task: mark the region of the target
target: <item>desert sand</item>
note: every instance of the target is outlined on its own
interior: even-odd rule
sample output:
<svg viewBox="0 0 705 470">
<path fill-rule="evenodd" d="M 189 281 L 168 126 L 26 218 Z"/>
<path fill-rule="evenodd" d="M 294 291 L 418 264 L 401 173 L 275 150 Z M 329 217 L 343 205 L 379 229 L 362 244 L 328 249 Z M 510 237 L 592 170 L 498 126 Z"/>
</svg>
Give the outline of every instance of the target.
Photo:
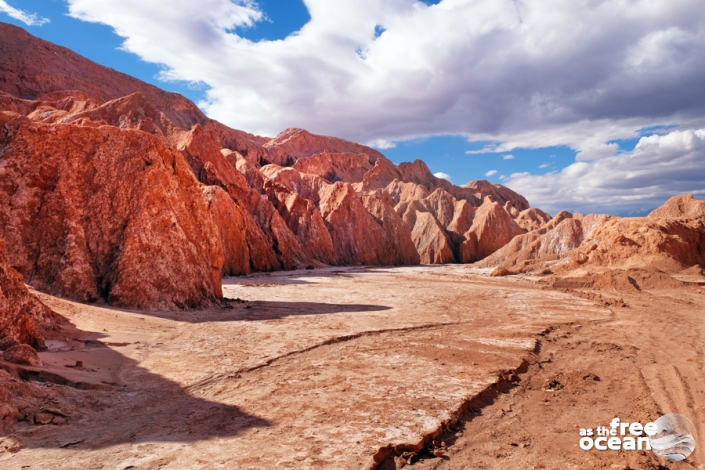
<svg viewBox="0 0 705 470">
<path fill-rule="evenodd" d="M 423 468 L 702 468 L 703 454 L 699 450 L 685 464 L 668 464 L 651 453 L 586 452 L 579 449 L 577 428 L 606 423 L 616 415 L 644 422 L 666 412 L 680 412 L 701 423 L 704 392 L 702 347 L 705 276 L 689 275 L 686 283 L 668 276 L 640 291 L 631 284 L 603 289 L 560 287 L 561 280 L 528 276 L 490 277 L 487 270 L 463 266 L 426 266 L 398 268 L 333 268 L 228 278 L 223 288 L 228 307 L 194 312 L 145 312 L 76 303 L 38 293 L 39 299 L 72 322 L 47 340 L 49 350 L 39 354 L 47 370 L 65 377 L 82 390 L 45 383 L 56 394 L 54 415 L 67 414 L 66 424 L 37 426 L 22 422 L 0 442 L 0 465 L 4 468 L 142 468 L 311 468 L 398 468 L 407 463 Z"/>
<path fill-rule="evenodd" d="M 651 452 L 581 450 L 579 430 L 607 425 L 614 418 L 645 424 L 666 413 L 681 413 L 694 421 L 698 436 L 704 435 L 703 317 L 705 298 L 705 203 L 689 194 L 675 195 L 645 218 L 561 212 L 552 217 L 506 186 L 479 180 L 458 186 L 435 176 L 421 159 L 396 165 L 377 150 L 346 140 L 293 128 L 271 137 L 253 135 L 210 119 L 191 101 L 99 65 L 16 27 L 0 23 L 0 402 L 0 469 L 397 469 L 413 466 L 422 469 L 530 468 L 705 469 L 705 455 L 700 447 L 683 463 L 670 463 Z"/>
</svg>

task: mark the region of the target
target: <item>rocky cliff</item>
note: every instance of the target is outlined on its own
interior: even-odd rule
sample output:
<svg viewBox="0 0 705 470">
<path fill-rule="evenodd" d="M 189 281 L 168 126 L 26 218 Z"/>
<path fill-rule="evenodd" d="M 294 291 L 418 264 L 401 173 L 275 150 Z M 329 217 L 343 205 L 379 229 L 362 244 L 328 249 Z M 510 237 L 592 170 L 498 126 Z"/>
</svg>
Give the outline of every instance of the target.
<svg viewBox="0 0 705 470">
<path fill-rule="evenodd" d="M 10 262 L 34 288 L 83 301 L 105 300 L 116 305 L 144 308 L 195 308 L 219 301 L 222 275 L 326 265 L 403 265 L 425 263 L 469 262 L 483 258 L 526 229 L 546 221 L 546 213 L 531 214 L 526 199 L 506 188 L 479 180 L 460 188 L 433 176 L 422 161 L 395 165 L 374 149 L 334 137 L 315 135 L 300 129 L 287 129 L 274 138 L 260 137 L 229 128 L 206 117 L 191 101 L 91 62 L 66 49 L 35 38 L 19 28 L 0 23 L 0 200 L 1 236 L 7 240 Z"/>
<path fill-rule="evenodd" d="M 43 336 L 43 330 L 52 329 L 59 321 L 60 317 L 31 294 L 25 286 L 21 275 L 11 268 L 7 260 L 7 255 L 4 241 L 0 240 L 0 352 L 19 345 L 28 345 L 37 350 L 46 349 Z"/>
<path fill-rule="evenodd" d="M 699 267 L 705 264 L 705 202 L 694 199 L 690 194 L 671 198 L 647 217 L 639 218 L 622 218 L 605 215 L 584 215 L 561 212 L 552 220 L 540 228 L 514 238 L 509 243 L 481 262 L 480 266 L 497 268 L 499 273 L 540 272 L 548 270 L 563 273 L 573 271 L 582 267 L 589 267 L 594 270 L 619 268 L 623 269 L 648 267 L 669 272 L 675 272 L 695 266 Z"/>
</svg>

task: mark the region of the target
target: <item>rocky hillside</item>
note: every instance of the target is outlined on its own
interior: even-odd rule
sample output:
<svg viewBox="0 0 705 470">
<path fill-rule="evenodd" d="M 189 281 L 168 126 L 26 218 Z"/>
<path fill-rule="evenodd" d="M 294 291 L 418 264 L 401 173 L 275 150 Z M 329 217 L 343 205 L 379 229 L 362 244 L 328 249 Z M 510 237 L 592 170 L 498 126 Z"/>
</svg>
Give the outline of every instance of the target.
<svg viewBox="0 0 705 470">
<path fill-rule="evenodd" d="M 550 272 L 567 273 L 583 267 L 595 270 L 641 268 L 648 267 L 669 272 L 675 272 L 685 269 L 705 265 L 705 202 L 694 199 L 691 195 L 682 195 L 671 198 L 663 205 L 644 218 L 622 218 L 604 215 L 584 215 L 561 212 L 552 220 L 540 228 L 516 237 L 505 246 L 481 262 L 479 266 L 496 267 L 496 274 L 508 274 L 524 272 Z"/>
<path fill-rule="evenodd" d="M 59 316 L 32 295 L 25 286 L 22 276 L 8 265 L 4 241 L 0 240 L 0 351 L 6 350 L 19 345 L 28 345 L 37 350 L 46 349 L 44 341 L 43 332 L 54 327 L 59 320 Z"/>
<path fill-rule="evenodd" d="M 508 188 L 478 180 L 460 188 L 433 176 L 422 161 L 395 165 L 376 150 L 338 138 L 315 135 L 300 129 L 287 129 L 274 138 L 260 137 L 229 128 L 204 116 L 192 102 L 91 62 L 66 49 L 41 40 L 16 27 L 0 23 L 0 219 L 0 236 L 7 241 L 9 262 L 34 288 L 83 301 L 102 299 L 117 305 L 142 308 L 193 308 L 219 301 L 222 275 L 329 265 L 410 265 L 424 263 L 471 262 L 486 257 L 515 237 L 551 219 Z"/>
<path fill-rule="evenodd" d="M 329 265 L 411 265 L 421 263 L 481 263 L 509 272 L 561 269 L 588 263 L 611 266 L 627 263 L 648 263 L 675 266 L 702 264 L 703 203 L 690 198 L 674 199 L 643 220 L 563 213 L 552 218 L 506 187 L 476 180 L 461 187 L 433 176 L 422 160 L 396 165 L 374 149 L 334 137 L 315 135 L 301 129 L 287 129 L 274 138 L 251 135 L 209 119 L 190 101 L 91 62 L 66 49 L 35 38 L 20 28 L 0 23 L 0 236 L 7 242 L 7 261 L 36 289 L 82 301 L 104 300 L 115 305 L 148 309 L 200 308 L 221 301 L 221 276 Z"/>
</svg>

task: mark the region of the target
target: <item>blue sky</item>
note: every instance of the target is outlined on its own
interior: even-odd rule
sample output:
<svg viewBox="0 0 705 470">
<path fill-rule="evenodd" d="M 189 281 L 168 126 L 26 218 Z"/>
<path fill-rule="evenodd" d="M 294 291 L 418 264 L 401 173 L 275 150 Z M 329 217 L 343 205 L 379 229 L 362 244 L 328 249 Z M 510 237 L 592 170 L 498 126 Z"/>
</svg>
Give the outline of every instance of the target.
<svg viewBox="0 0 705 470">
<path fill-rule="evenodd" d="M 595 6 L 527 0 L 523 2 L 379 0 L 263 0 L 252 2 L 230 0 L 174 1 L 166 11 L 158 0 L 0 0 L 0 20 L 22 26 L 36 36 L 69 48 L 94 61 L 192 99 L 210 116 L 231 126 L 263 135 L 273 135 L 287 127 L 299 127 L 376 146 L 395 163 L 422 158 L 433 172 L 447 174 L 456 185 L 478 178 L 506 185 L 525 195 L 532 204 L 554 212 L 561 209 L 626 214 L 643 214 L 678 192 L 705 194 L 703 145 L 705 122 L 705 16 L 696 0 L 636 0 L 629 5 L 610 3 Z"/>
</svg>

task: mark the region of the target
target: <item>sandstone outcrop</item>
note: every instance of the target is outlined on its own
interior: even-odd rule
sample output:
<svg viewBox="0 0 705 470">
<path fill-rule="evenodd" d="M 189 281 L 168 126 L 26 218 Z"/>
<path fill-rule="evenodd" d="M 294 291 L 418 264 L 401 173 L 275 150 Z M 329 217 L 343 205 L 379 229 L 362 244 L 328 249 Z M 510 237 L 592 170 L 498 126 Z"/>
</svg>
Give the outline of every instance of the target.
<svg viewBox="0 0 705 470">
<path fill-rule="evenodd" d="M 263 145 L 268 151 L 268 162 L 283 166 L 292 166 L 300 159 L 327 152 L 333 154 L 352 154 L 365 155 L 372 164 L 379 158 L 385 158 L 378 151 L 362 145 L 339 138 L 312 134 L 302 129 L 290 128 L 282 132 L 276 137 Z"/>
<path fill-rule="evenodd" d="M 20 345 L 30 346 L 36 350 L 46 350 L 42 331 L 53 330 L 59 322 L 61 318 L 29 292 L 24 283 L 24 279 L 8 264 L 5 243 L 0 239 L 0 351 Z"/>
<path fill-rule="evenodd" d="M 421 258 L 421 262 L 425 264 L 436 264 L 451 263 L 455 261 L 455 256 L 453 251 L 451 242 L 443 227 L 429 212 L 421 212 L 416 214 L 412 234 L 412 238 L 419 253 Z"/>
<path fill-rule="evenodd" d="M 16 364 L 38 367 L 42 367 L 42 362 L 38 355 L 37 351 L 32 347 L 26 344 L 17 344 L 3 351 L 2 356 L 1 356 L 4 361 Z"/>
<path fill-rule="evenodd" d="M 698 200 L 688 193 L 683 195 L 675 196 L 671 198 L 658 208 L 651 212 L 647 217 L 651 219 L 658 218 L 689 217 L 705 217 L 705 201 Z"/>
<path fill-rule="evenodd" d="M 85 301 L 105 299 L 114 304 L 144 308 L 189 308 L 218 300 L 221 293 L 220 271 L 223 265 L 223 249 L 209 213 L 206 198 L 182 156 L 148 133 L 104 126 L 100 128 L 37 124 L 21 118 L 7 121 L 0 137 L 0 235 L 7 241 L 9 260 L 32 286 L 44 291 Z"/>
<path fill-rule="evenodd" d="M 339 264 L 387 265 L 417 264 L 419 259 L 408 252 L 410 233 L 402 228 L 398 217 L 382 199 L 368 198 L 368 204 L 377 215 L 377 219 L 368 211 L 351 185 L 345 183 L 337 182 L 322 189 L 319 204 L 321 214 L 330 232 L 333 243 L 338 255 Z M 385 228 L 393 231 L 392 235 L 385 234 Z M 404 237 L 396 240 L 392 239 L 396 235 Z"/>
<path fill-rule="evenodd" d="M 11 263 L 38 289 L 84 301 L 103 299 L 119 305 L 144 308 L 190 308 L 217 302 L 221 294 L 220 276 L 254 272 L 342 264 L 400 264 L 469 262 L 487 255 L 516 234 L 543 224 L 551 217 L 529 207 L 525 199 L 508 189 L 482 180 L 460 187 L 435 177 L 421 160 L 396 166 L 376 150 L 343 139 L 316 135 L 301 129 L 288 129 L 272 139 L 234 130 L 208 118 L 190 101 L 93 63 L 64 48 L 44 42 L 15 27 L 0 24 L 0 124 L 5 125 L 0 142 L 0 215 L 5 223 L 0 232 L 11 247 Z"/>
<path fill-rule="evenodd" d="M 517 237 L 491 256 L 478 264 L 483 267 L 500 267 L 510 272 L 538 272 L 548 267 L 559 272 L 566 272 L 585 266 L 608 269 L 656 269 L 668 272 L 678 272 L 684 269 L 705 264 L 705 218 L 700 213 L 701 202 L 687 195 L 672 198 L 646 218 L 624 218 L 602 215 L 572 216 L 567 213 L 560 213 L 551 221 L 541 228 Z"/>
<path fill-rule="evenodd" d="M 472 225 L 465 235 L 465 241 L 459 245 L 459 261 L 465 263 L 472 262 L 483 259 L 490 255 L 511 241 L 516 236 L 526 232 L 519 226 L 503 208 L 500 204 L 488 196 L 480 207 L 476 210 Z"/>
</svg>

